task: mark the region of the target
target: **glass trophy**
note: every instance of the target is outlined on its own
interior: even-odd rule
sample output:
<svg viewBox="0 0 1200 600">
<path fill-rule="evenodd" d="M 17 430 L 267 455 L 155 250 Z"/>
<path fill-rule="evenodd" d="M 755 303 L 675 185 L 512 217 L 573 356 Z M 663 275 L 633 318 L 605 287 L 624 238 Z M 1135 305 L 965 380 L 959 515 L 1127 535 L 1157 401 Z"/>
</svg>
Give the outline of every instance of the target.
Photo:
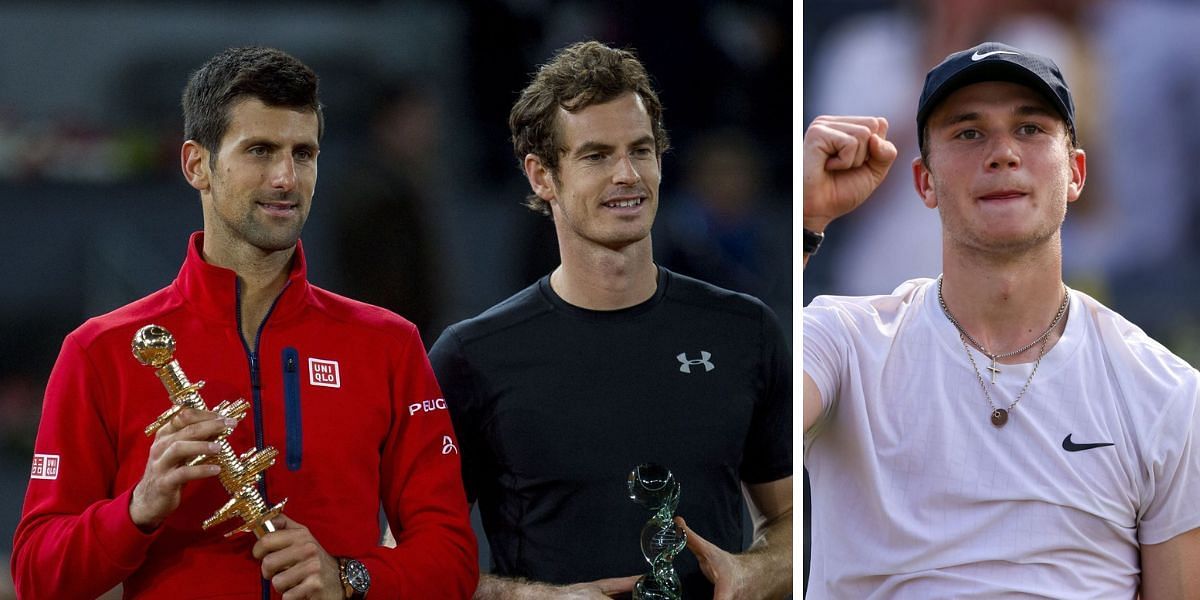
<svg viewBox="0 0 1200 600">
<path fill-rule="evenodd" d="M 680 493 L 680 486 L 670 471 L 661 465 L 646 463 L 636 467 L 629 473 L 627 484 L 630 499 L 654 512 L 642 529 L 640 539 L 640 545 L 644 557 L 650 566 L 650 571 L 636 582 L 633 595 L 634 600 L 679 600 L 681 596 L 681 585 L 672 563 L 673 559 L 686 545 L 686 534 L 673 520 Z"/>
</svg>

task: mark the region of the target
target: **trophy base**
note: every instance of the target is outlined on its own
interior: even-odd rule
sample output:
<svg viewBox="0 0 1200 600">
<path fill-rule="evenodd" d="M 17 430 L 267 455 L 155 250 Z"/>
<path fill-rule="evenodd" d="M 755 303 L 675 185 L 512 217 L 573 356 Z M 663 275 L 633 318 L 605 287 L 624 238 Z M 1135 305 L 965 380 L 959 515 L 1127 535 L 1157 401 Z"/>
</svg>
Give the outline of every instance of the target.
<svg viewBox="0 0 1200 600">
<path fill-rule="evenodd" d="M 650 575 L 644 575 L 635 584 L 632 596 L 634 600 L 681 600 L 681 595 L 677 581 L 673 589 L 669 585 L 664 585 Z"/>
<path fill-rule="evenodd" d="M 226 538 L 235 534 L 245 532 L 252 532 L 258 539 L 269 533 L 277 530 L 271 520 L 282 512 L 282 509 L 287 500 L 285 499 L 258 517 L 248 521 L 241 527 L 226 534 Z"/>
</svg>

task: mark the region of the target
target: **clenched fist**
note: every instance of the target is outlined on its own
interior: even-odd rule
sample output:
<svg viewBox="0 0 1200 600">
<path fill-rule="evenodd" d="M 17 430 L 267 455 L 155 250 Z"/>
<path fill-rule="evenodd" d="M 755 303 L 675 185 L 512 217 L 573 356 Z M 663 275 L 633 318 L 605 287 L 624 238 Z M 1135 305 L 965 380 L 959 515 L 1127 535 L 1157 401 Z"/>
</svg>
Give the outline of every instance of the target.
<svg viewBox="0 0 1200 600">
<path fill-rule="evenodd" d="M 898 154 L 895 145 L 886 139 L 888 128 L 887 120 L 881 117 L 845 116 L 820 116 L 813 120 L 804 136 L 803 193 L 804 228 L 821 233 L 831 221 L 856 209 L 880 185 Z"/>
</svg>

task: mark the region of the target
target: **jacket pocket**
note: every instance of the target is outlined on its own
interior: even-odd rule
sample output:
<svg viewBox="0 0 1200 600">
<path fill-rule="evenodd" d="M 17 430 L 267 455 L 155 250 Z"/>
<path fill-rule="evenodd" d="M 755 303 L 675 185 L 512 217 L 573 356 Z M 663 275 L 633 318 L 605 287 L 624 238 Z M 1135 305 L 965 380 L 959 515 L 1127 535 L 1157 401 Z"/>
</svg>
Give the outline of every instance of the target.
<svg viewBox="0 0 1200 600">
<path fill-rule="evenodd" d="M 286 464 L 289 471 L 296 471 L 301 467 L 302 448 L 302 416 L 301 412 L 299 356 L 296 348 L 286 347 L 282 354 L 285 402 L 286 452 Z"/>
</svg>

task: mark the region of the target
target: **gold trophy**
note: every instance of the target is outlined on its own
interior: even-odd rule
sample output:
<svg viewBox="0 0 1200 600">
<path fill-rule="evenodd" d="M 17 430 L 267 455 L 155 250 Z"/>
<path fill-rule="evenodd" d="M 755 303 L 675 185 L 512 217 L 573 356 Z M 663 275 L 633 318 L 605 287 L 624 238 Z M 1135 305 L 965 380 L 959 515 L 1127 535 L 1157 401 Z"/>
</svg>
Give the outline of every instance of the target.
<svg viewBox="0 0 1200 600">
<path fill-rule="evenodd" d="M 241 455 L 236 455 L 226 438 L 232 433 L 232 426 L 222 431 L 215 441 L 220 447 L 218 454 L 198 456 L 188 462 L 188 467 L 203 464 L 218 464 L 221 468 L 219 479 L 233 498 L 203 523 L 203 530 L 238 515 L 245 523 L 225 536 L 252 531 L 258 538 L 276 529 L 270 519 L 280 514 L 286 499 L 269 509 L 256 487 L 262 471 L 273 464 L 277 451 L 272 447 L 252 449 Z M 157 368 L 155 373 L 166 388 L 173 406 L 161 415 L 144 430 L 147 436 L 153 435 L 184 408 L 209 410 L 199 392 L 204 382 L 191 383 L 174 357 L 175 339 L 169 331 L 157 325 L 148 325 L 138 330 L 132 341 L 132 352 L 140 363 Z M 225 418 L 242 419 L 250 405 L 243 398 L 233 402 L 223 401 L 211 410 Z"/>
</svg>

